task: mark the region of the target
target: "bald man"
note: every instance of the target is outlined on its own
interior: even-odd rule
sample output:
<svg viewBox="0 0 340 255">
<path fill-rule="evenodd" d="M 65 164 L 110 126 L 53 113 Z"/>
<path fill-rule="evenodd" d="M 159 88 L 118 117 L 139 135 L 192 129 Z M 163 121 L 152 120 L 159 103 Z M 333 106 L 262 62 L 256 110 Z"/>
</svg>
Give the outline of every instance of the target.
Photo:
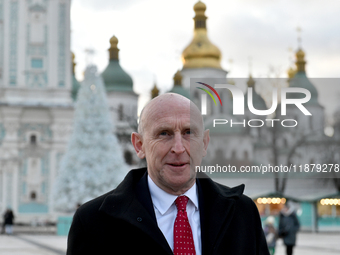
<svg viewBox="0 0 340 255">
<path fill-rule="evenodd" d="M 256 207 L 252 200 L 243 195 L 244 185 L 233 188 L 229 188 L 214 182 L 206 176 L 197 179 L 195 167 L 201 164 L 202 159 L 206 154 L 209 142 L 209 130 L 204 130 L 203 120 L 199 110 L 190 100 L 177 94 L 168 93 L 155 98 L 148 103 L 142 112 L 138 129 L 138 133 L 132 133 L 131 138 L 134 147 L 139 158 L 146 158 L 147 168 L 131 170 L 122 182 L 116 189 L 81 206 L 76 212 L 69 234 L 67 255 L 100 254 L 188 254 L 199 255 L 203 254 L 260 255 L 269 255 L 258 212 Z"/>
</svg>

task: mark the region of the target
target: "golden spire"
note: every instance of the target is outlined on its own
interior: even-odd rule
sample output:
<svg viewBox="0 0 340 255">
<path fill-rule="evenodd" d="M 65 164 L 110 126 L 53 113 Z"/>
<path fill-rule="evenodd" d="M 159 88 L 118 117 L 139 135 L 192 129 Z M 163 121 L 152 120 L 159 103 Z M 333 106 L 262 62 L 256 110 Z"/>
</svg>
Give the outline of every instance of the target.
<svg viewBox="0 0 340 255">
<path fill-rule="evenodd" d="M 205 16 L 206 6 L 203 2 L 200 1 L 196 3 L 193 8 L 196 14 L 194 18 L 194 20 L 195 30 L 199 28 L 203 28 L 206 29 L 206 21 L 207 17 Z"/>
<path fill-rule="evenodd" d="M 109 60 L 118 60 L 119 58 L 119 50 L 117 46 L 118 42 L 118 41 L 117 37 L 113 36 L 112 36 L 110 40 L 111 47 L 108 49 L 110 56 Z"/>
<path fill-rule="evenodd" d="M 75 56 L 73 52 L 71 52 L 72 62 L 72 72 L 73 76 L 75 73 L 75 67 L 76 65 L 75 60 Z"/>
<path fill-rule="evenodd" d="M 159 94 L 159 88 L 158 90 L 157 85 L 155 81 L 153 89 L 151 91 L 151 99 L 152 99 L 158 96 Z"/>
<path fill-rule="evenodd" d="M 182 78 L 183 78 L 179 69 L 175 74 L 173 78 L 174 82 L 174 86 L 179 85 L 177 86 L 182 86 Z"/>
<path fill-rule="evenodd" d="M 206 6 L 203 2 L 199 1 L 194 6 L 195 15 L 194 20 L 194 37 L 192 41 L 183 51 L 182 56 L 183 68 L 199 68 L 208 67 L 221 69 L 220 61 L 221 59 L 221 53 L 219 49 L 214 45 L 210 41 L 207 36 L 206 20 L 207 18 L 205 15 Z"/>
<path fill-rule="evenodd" d="M 295 63 L 297 68 L 297 72 L 305 72 L 305 66 L 306 62 L 304 58 L 305 56 L 305 54 L 303 50 L 302 51 L 301 40 L 302 42 L 301 35 L 302 29 L 299 27 L 297 27 L 298 38 L 298 47 L 299 47 L 297 52 L 296 53 L 296 61 Z"/>
<path fill-rule="evenodd" d="M 249 78 L 247 82 L 248 87 L 250 87 L 254 88 L 255 82 L 255 81 L 252 76 L 253 75 L 249 74 Z"/>
<path fill-rule="evenodd" d="M 304 52 L 300 47 L 296 53 L 296 61 L 295 63 L 297 68 L 297 72 L 305 72 L 305 67 L 306 63 L 305 58 L 304 60 L 305 54 Z"/>
</svg>

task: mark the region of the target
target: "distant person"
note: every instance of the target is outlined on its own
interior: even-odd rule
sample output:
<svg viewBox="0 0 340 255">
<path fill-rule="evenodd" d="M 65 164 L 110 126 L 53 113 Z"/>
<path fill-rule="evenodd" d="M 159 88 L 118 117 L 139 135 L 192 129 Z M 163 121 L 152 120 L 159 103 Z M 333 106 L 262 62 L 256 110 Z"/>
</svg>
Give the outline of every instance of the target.
<svg viewBox="0 0 340 255">
<path fill-rule="evenodd" d="M 265 223 L 264 232 L 269 250 L 270 254 L 270 255 L 274 255 L 275 253 L 276 243 L 277 237 L 277 233 L 276 229 L 274 225 L 275 223 L 275 219 L 273 216 L 269 216 L 266 220 Z"/>
<path fill-rule="evenodd" d="M 4 219 L 5 233 L 9 235 L 12 235 L 13 233 L 13 229 L 14 215 L 12 210 L 11 209 L 7 209 L 4 215 Z"/>
<path fill-rule="evenodd" d="M 3 216 L 3 221 L 1 225 L 1 234 L 4 234 L 5 232 L 5 221 L 4 217 L 5 213 Z"/>
<path fill-rule="evenodd" d="M 293 205 L 289 202 L 287 202 L 284 206 L 284 207 L 280 213 L 279 224 L 279 236 L 283 238 L 283 241 L 286 247 L 286 254 L 288 255 L 292 255 L 293 253 L 293 249 L 296 243 L 296 236 L 300 226 L 296 213 L 295 213 Z"/>
</svg>

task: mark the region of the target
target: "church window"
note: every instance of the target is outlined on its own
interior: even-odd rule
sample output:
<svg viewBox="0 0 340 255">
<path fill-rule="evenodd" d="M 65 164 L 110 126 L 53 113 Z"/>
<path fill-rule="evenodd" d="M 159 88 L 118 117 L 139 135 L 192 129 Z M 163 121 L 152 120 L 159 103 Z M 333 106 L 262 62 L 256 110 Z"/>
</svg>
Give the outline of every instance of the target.
<svg viewBox="0 0 340 255">
<path fill-rule="evenodd" d="M 36 200 L 36 196 L 37 196 L 35 191 L 32 191 L 30 194 L 30 198 L 32 201 Z"/>
<path fill-rule="evenodd" d="M 31 59 L 31 67 L 36 69 L 40 69 L 43 68 L 43 60 L 40 58 L 35 58 Z"/>
<path fill-rule="evenodd" d="M 36 135 L 31 135 L 30 138 L 30 144 L 32 145 L 36 145 L 37 141 L 37 139 Z"/>
</svg>

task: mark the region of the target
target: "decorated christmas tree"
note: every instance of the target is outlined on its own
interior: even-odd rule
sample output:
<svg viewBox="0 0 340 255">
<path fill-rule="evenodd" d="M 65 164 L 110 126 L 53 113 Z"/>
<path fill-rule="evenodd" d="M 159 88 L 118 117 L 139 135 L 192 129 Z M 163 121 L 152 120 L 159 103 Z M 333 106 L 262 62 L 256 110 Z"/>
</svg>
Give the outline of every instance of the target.
<svg viewBox="0 0 340 255">
<path fill-rule="evenodd" d="M 97 75 L 97 69 L 94 65 L 86 68 L 84 80 L 79 90 L 75 108 L 73 133 L 69 141 L 68 147 L 61 161 L 56 182 L 54 188 L 54 208 L 59 211 L 73 211 L 77 205 L 85 202 L 109 191 L 116 187 L 121 181 L 127 172 L 128 168 L 124 160 L 121 149 L 116 136 L 112 133 L 113 127 L 107 103 L 105 88 L 101 77 Z"/>
</svg>

